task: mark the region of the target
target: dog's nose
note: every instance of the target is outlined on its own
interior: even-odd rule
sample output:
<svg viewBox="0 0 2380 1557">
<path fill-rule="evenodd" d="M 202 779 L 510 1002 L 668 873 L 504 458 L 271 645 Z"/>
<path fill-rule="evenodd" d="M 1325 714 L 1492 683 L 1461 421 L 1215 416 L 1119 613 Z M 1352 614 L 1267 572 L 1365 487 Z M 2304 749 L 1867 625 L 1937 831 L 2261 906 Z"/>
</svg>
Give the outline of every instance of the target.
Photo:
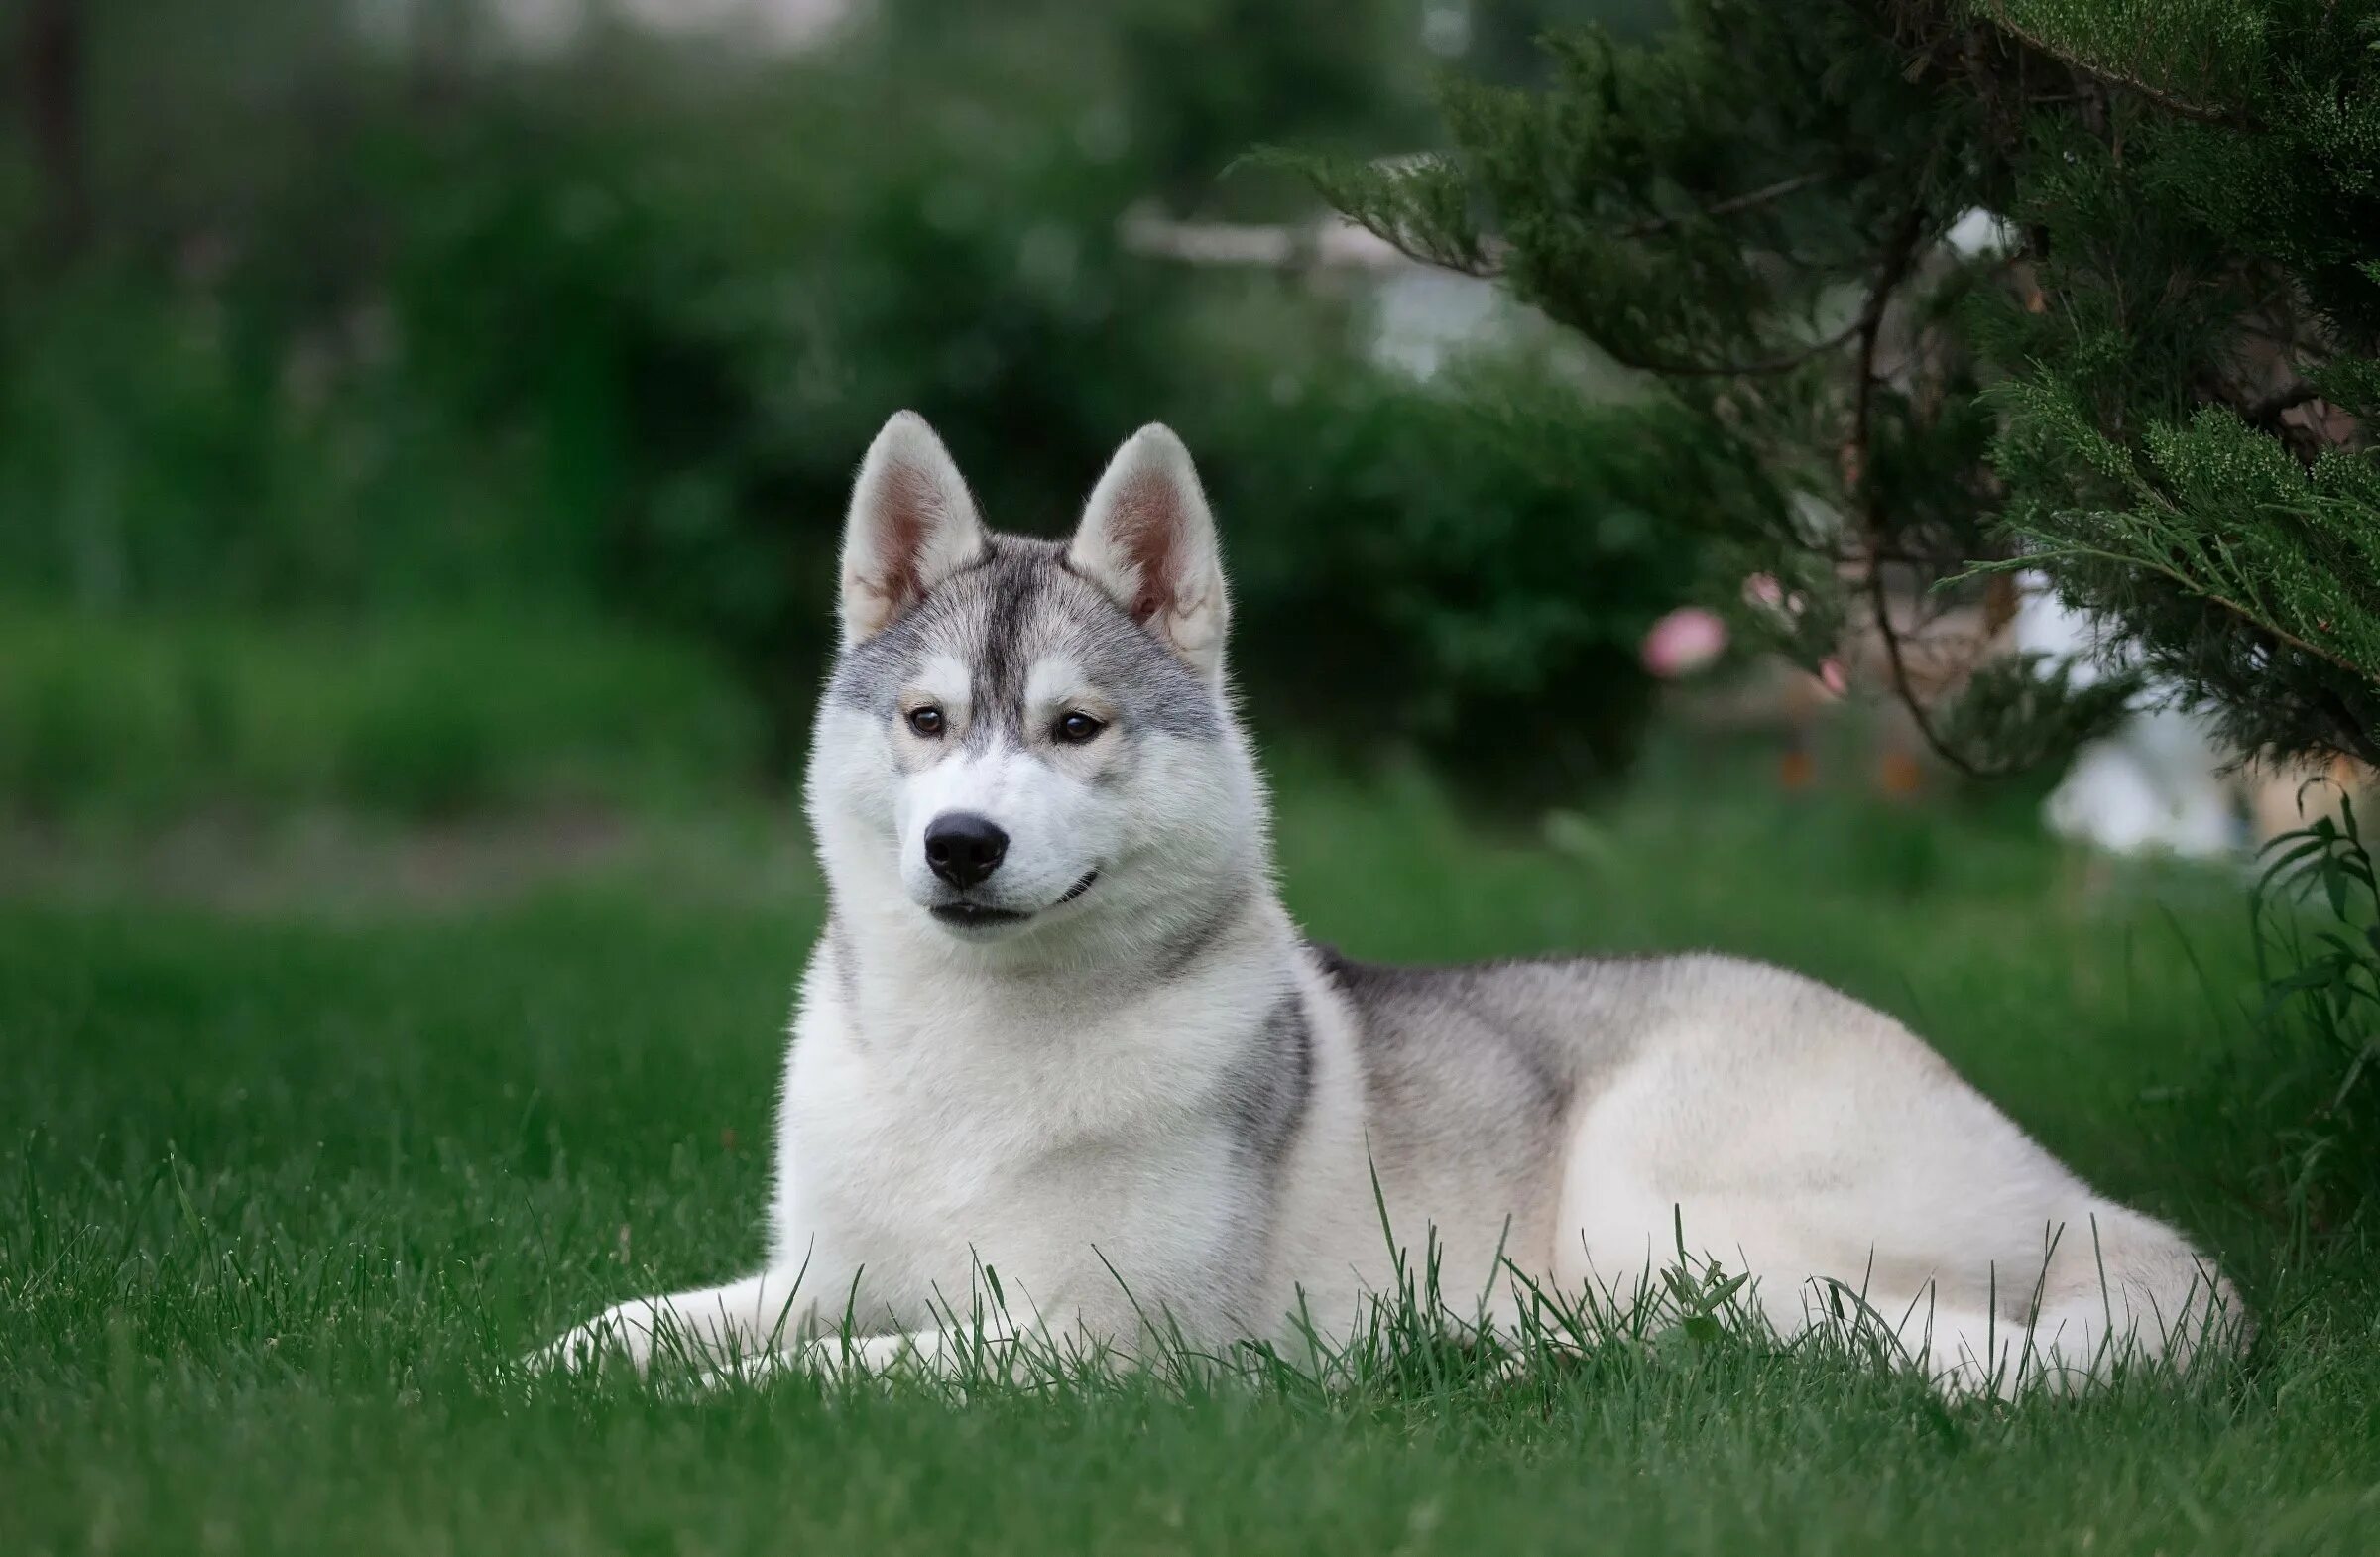
<svg viewBox="0 0 2380 1557">
<path fill-rule="evenodd" d="M 1004 860 L 1009 841 L 1007 833 L 985 816 L 970 812 L 945 812 L 929 824 L 924 834 L 924 856 L 934 875 L 963 892 L 989 878 Z"/>
</svg>

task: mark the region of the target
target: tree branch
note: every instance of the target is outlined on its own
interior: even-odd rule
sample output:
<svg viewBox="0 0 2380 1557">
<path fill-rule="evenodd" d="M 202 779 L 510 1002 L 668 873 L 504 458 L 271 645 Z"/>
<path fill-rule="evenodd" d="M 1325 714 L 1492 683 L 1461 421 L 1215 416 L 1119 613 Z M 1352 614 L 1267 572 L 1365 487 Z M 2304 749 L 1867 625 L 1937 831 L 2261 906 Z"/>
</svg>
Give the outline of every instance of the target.
<svg viewBox="0 0 2380 1557">
<path fill-rule="evenodd" d="M 1914 201 L 1888 242 L 1877 280 L 1854 327 L 1859 341 L 1851 431 L 1844 452 L 1848 474 L 1872 550 L 1879 555 L 1886 549 L 1881 506 L 1870 476 L 1876 353 L 1883 321 L 1893 295 L 1912 269 L 1927 226 L 1923 197 Z M 1969 778 L 2004 778 L 2009 770 L 1982 768 L 1947 742 L 1915 688 L 1900 636 L 1891 619 L 1882 565 L 1871 560 L 1865 582 L 1896 696 L 1909 711 L 1920 737 L 1939 758 Z"/>
<path fill-rule="evenodd" d="M 1432 268 L 1446 270 L 1484 280 L 1494 280 L 1503 274 L 1503 258 L 1509 247 L 1505 242 L 1490 235 L 1479 235 L 1479 258 L 1452 257 L 1416 246 L 1398 224 L 1375 220 L 1369 213 L 1342 211 L 1346 218 L 1382 241 L 1409 260 Z"/>
<path fill-rule="evenodd" d="M 1758 189 L 1715 203 L 1694 212 L 1650 218 L 1616 230 L 1616 236 L 1633 239 L 1651 236 L 1671 229 L 1683 221 L 1698 218 L 1718 218 L 1768 204 L 1821 182 L 1822 175 L 1807 173 L 1782 180 Z"/>
<path fill-rule="evenodd" d="M 62 261 L 80 247 L 91 223 L 87 162 L 86 42 L 83 9 L 77 0 L 34 0 L 25 13 L 22 39 L 24 93 L 41 200 L 43 235 L 52 256 Z"/>
<path fill-rule="evenodd" d="M 1614 237 L 1636 240 L 1669 231 L 1688 219 L 1725 217 L 1769 204 L 1822 182 L 1824 175 L 1805 172 L 1688 213 L 1653 217 L 1611 230 Z M 1491 235 L 1481 235 L 1478 258 L 1454 257 L 1417 247 L 1397 224 L 1377 221 L 1358 212 L 1350 218 L 1406 257 L 1420 263 L 1488 280 L 1501 276 L 1508 245 Z M 1717 375 L 1780 371 L 1818 353 L 1814 351 L 1775 366 L 1726 367 L 1666 367 L 1644 364 L 1646 371 Z M 1821 351 L 1850 338 L 1847 330 L 1842 336 L 1825 344 Z"/>
<path fill-rule="evenodd" d="M 2246 605 L 2213 590 L 2176 568 L 2150 558 L 2080 545 L 2063 545 L 2029 554 L 2032 560 L 2081 557 L 2153 572 L 2169 580 L 2185 593 L 2228 613 L 2267 636 L 2366 682 L 2375 680 L 2367 669 L 2291 632 Z"/>
<path fill-rule="evenodd" d="M 1843 330 L 1779 357 L 1748 363 L 1682 363 L 1623 353 L 1599 340 L 1595 343 L 1620 365 L 1663 376 L 1690 377 L 1726 377 L 1773 375 L 1795 368 L 1844 345 L 1859 333 L 1861 325 L 1856 321 Z"/>
<path fill-rule="evenodd" d="M 2138 77 L 2078 58 L 2009 20 L 2004 5 L 1995 0 L 1991 8 L 1991 22 L 2000 31 L 2030 49 L 2056 60 L 2083 76 L 2130 93 L 2179 116 L 2199 121 L 2247 127 L 2254 125 L 2251 117 L 2241 110 L 2202 103 L 2177 96 Z"/>
</svg>

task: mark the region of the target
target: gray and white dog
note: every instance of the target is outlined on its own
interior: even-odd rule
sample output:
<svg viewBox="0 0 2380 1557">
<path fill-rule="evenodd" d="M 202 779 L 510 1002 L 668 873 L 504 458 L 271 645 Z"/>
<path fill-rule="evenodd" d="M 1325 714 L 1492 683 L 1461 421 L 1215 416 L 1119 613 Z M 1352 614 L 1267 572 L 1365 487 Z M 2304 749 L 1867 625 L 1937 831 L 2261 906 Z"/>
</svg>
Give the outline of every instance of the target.
<svg viewBox="0 0 2380 1557">
<path fill-rule="evenodd" d="M 985 1344 L 943 1326 L 979 1308 L 987 1268 L 1003 1302 L 989 1329 L 1134 1350 L 1155 1318 L 1201 1345 L 1349 1334 L 1400 1281 L 1390 1235 L 1436 1238 L 1444 1292 L 1486 1295 L 1484 1321 L 1509 1320 L 1524 1291 L 1625 1298 L 1680 1261 L 1748 1274 L 1750 1301 L 1785 1336 L 1853 1309 L 1881 1322 L 1946 1389 L 1994 1388 L 2039 1373 L 2071 1384 L 2102 1373 L 2118 1348 L 2182 1362 L 2240 1313 L 2228 1289 L 2175 1230 L 2094 1194 L 1896 1021 L 1804 977 L 1721 956 L 1525 962 L 1439 970 L 1361 966 L 1306 942 L 1275 895 L 1263 789 L 1226 688 L 1227 584 L 1206 500 L 1181 440 L 1151 425 L 1121 447 L 1067 544 L 989 533 L 948 453 L 923 420 L 904 412 L 884 427 L 859 471 L 843 547 L 840 651 L 818 716 L 805 795 L 832 908 L 802 984 L 783 1079 L 768 1265 L 729 1285 L 620 1304 L 544 1349 L 549 1364 L 682 1346 L 695 1361 L 949 1366 Z"/>
</svg>

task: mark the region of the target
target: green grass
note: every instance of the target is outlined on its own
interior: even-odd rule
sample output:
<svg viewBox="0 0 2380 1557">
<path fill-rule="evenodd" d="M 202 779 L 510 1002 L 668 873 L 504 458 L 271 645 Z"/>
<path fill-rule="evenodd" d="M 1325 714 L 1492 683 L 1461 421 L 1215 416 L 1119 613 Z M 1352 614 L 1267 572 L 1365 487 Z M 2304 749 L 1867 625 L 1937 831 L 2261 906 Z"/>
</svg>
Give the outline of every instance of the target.
<svg viewBox="0 0 2380 1557">
<path fill-rule="evenodd" d="M 2083 1402 L 1945 1406 L 1906 1378 L 1722 1339 L 1608 1347 L 1513 1380 L 1383 1366 L 1356 1388 L 1177 1387 L 1143 1377 L 949 1401 L 914 1383 L 831 1391 L 799 1378 L 690 1398 L 614 1377 L 516 1383 L 503 1362 L 608 1299 L 728 1275 L 755 1258 L 778 1031 L 819 905 L 806 868 L 760 880 L 612 861 L 498 898 L 405 899 L 324 918 L 300 897 L 235 911 L 138 887 L 0 903 L 0 1550 L 55 1551 L 1459 1552 L 1569 1548 L 1692 1552 L 2364 1552 L 2380 1530 L 2380 1268 L 2359 1245 L 2292 1257 L 2245 1173 L 2262 1146 L 2202 1079 L 2248 1036 L 2252 988 L 2239 884 L 2205 874 L 2087 871 L 2037 844 L 2008 816 L 1716 791 L 1673 757 L 1618 810 L 1554 827 L 1552 840 L 1468 833 L 1424 796 L 1355 794 L 1308 775 L 1285 783 L 1279 839 L 1291 904 L 1314 933 L 1362 956 L 1440 959 L 1568 948 L 1725 947 L 1801 965 L 1916 1022 L 1976 1082 L 2103 1187 L 2180 1219 L 2223 1252 L 2267 1319 L 2249 1362 L 2184 1388 L 2127 1387 Z"/>
</svg>

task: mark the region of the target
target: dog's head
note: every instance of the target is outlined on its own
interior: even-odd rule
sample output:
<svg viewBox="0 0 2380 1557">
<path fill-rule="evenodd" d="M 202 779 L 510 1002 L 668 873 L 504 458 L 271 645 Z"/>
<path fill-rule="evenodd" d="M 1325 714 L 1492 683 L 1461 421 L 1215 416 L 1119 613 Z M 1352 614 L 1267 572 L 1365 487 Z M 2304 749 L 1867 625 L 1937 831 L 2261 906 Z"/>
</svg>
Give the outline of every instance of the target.
<svg viewBox="0 0 2380 1557">
<path fill-rule="evenodd" d="M 1262 868 L 1262 822 L 1252 769 L 1230 712 L 1223 666 L 1228 600 L 1213 523 L 1187 450 L 1168 428 L 1151 425 L 1125 442 L 1096 486 L 1072 539 L 1063 544 L 988 532 L 947 450 L 921 419 L 902 412 L 875 439 L 857 477 L 841 558 L 842 647 L 820 707 L 808 783 L 808 809 L 840 910 L 892 919 L 948 939 L 1069 954 L 1096 928 L 1109 943 L 1157 945 L 1185 919 L 1210 912 L 1219 894 Z"/>
</svg>

